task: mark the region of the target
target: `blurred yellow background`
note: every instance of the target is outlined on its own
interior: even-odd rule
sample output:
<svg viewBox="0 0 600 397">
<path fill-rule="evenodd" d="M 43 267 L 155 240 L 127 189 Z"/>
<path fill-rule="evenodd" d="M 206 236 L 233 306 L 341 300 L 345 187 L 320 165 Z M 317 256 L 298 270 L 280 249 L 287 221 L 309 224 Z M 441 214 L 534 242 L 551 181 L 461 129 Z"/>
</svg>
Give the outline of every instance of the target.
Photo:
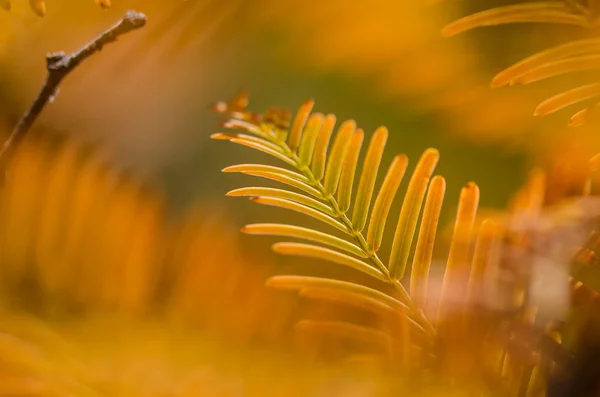
<svg viewBox="0 0 600 397">
<path fill-rule="evenodd" d="M 336 275 L 342 271 L 277 257 L 269 251 L 269 240 L 240 235 L 239 227 L 251 222 L 291 222 L 305 217 L 294 213 L 261 207 L 243 200 L 224 196 L 229 189 L 254 184 L 252 177 L 220 173 L 226 165 L 270 161 L 263 154 L 209 140 L 210 134 L 220 131 L 220 120 L 208 109 L 212 103 L 229 98 L 241 89 L 250 91 L 250 110 L 260 112 L 272 105 L 295 111 L 306 98 L 316 99 L 316 111 L 335 114 L 338 120 L 355 119 L 368 138 L 379 125 L 387 125 L 391 135 L 382 161 L 386 168 L 395 154 L 407 153 L 412 167 L 425 148 L 436 147 L 442 156 L 436 172 L 445 175 L 448 186 L 441 224 L 446 225 L 455 214 L 460 190 L 468 181 L 476 181 L 481 190 L 481 208 L 503 209 L 511 195 L 523 184 L 533 166 L 546 167 L 558 180 L 571 171 L 575 175 L 600 148 L 592 126 L 567 130 L 564 113 L 539 120 L 531 115 L 538 101 L 573 81 L 491 90 L 488 84 L 494 73 L 534 52 L 582 34 L 576 30 L 532 26 L 486 29 L 445 40 L 439 33 L 443 26 L 460 16 L 507 2 L 449 1 L 431 5 L 418 1 L 373 0 L 368 2 L 252 0 L 114 0 L 111 9 L 102 9 L 91 0 L 52 0 L 43 19 L 31 12 L 27 0 L 14 0 L 11 12 L 0 12 L 0 134 L 6 137 L 35 96 L 45 78 L 45 53 L 76 50 L 120 19 L 129 8 L 145 13 L 149 21 L 143 29 L 128 34 L 86 61 L 65 79 L 55 100 L 48 105 L 13 160 L 2 199 L 2 282 L 19 305 L 34 307 L 55 319 L 86 311 L 160 315 L 158 324 L 167 317 L 173 324 L 216 329 L 220 337 L 255 343 L 282 342 L 283 330 L 305 313 L 328 318 L 327 307 L 304 307 L 263 288 L 266 277 L 294 268 L 308 274 Z M 139 342 L 141 351 L 157 342 L 150 337 Z M 124 340 L 136 340 L 136 333 L 125 326 Z M 396 219 L 401 208 L 397 198 L 389 219 Z M 94 336 L 95 324 L 86 330 Z"/>
</svg>

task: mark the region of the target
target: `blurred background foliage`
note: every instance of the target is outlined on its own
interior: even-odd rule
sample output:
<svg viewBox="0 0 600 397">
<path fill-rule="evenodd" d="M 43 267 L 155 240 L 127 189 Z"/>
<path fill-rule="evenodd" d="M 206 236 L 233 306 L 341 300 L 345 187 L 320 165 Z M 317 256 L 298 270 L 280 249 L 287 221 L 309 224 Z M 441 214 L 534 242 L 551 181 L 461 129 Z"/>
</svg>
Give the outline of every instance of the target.
<svg viewBox="0 0 600 397">
<path fill-rule="evenodd" d="M 209 140 L 210 133 L 219 132 L 219 120 L 209 109 L 210 103 L 229 98 L 243 87 L 250 92 L 250 109 L 259 112 L 272 105 L 294 111 L 307 97 L 316 99 L 316 111 L 336 114 L 338 121 L 354 118 L 369 136 L 381 124 L 391 131 L 383 162 L 387 166 L 395 154 L 406 153 L 413 165 L 426 147 L 436 147 L 442 153 L 438 172 L 446 177 L 448 188 L 442 224 L 455 214 L 460 188 L 469 181 L 476 181 L 481 189 L 481 207 L 502 209 L 535 165 L 549 170 L 549 179 L 568 180 L 587 166 L 587 160 L 600 150 L 600 143 L 591 126 L 567 130 L 564 113 L 537 120 L 531 115 L 537 103 L 561 86 L 573 86 L 569 78 L 524 87 L 490 90 L 489 79 L 511 63 L 544 48 L 586 34 L 575 29 L 525 25 L 480 30 L 448 39 L 440 37 L 440 29 L 455 18 L 510 1 L 447 1 L 429 5 L 419 1 L 373 0 L 368 2 L 252 0 L 114 0 L 112 8 L 103 10 L 89 0 L 50 0 L 44 19 L 31 12 L 26 1 L 14 0 L 12 12 L 0 12 L 0 133 L 6 137 L 37 93 L 45 76 L 44 55 L 50 51 L 74 51 L 118 20 L 130 8 L 146 13 L 148 25 L 86 61 L 61 84 L 60 93 L 39 117 L 30 136 L 16 153 L 1 201 L 2 282 L 9 299 L 59 320 L 81 311 L 162 314 L 177 324 L 211 326 L 222 336 L 261 342 L 283 339 L 282 328 L 307 315 L 328 319 L 335 309 L 274 296 L 262 286 L 266 276 L 296 267 L 306 274 L 329 276 L 341 270 L 300 260 L 280 259 L 269 252 L 269 243 L 238 234 L 240 225 L 260 221 L 290 222 L 303 216 L 224 198 L 224 192 L 253 183 L 247 176 L 221 175 L 221 169 L 235 163 L 264 161 L 263 154 Z M 124 325 L 123 338 L 105 350 L 88 352 L 106 372 L 116 361 L 134 372 L 142 360 L 136 355 L 152 347 L 173 358 L 176 353 L 160 351 L 163 335 L 152 334 L 121 354 L 135 361 L 119 360 L 118 351 L 141 334 Z M 94 345 L 102 327 L 92 323 L 78 337 L 87 348 Z M 184 338 L 173 347 L 179 355 L 193 343 Z M 116 330 L 112 324 L 100 321 L 107 334 Z M 397 201 L 390 216 L 395 219 L 400 209 Z M 77 335 L 77 329 L 66 325 L 66 334 Z"/>
<path fill-rule="evenodd" d="M 223 197 L 227 191 L 253 182 L 233 174 L 224 179 L 219 170 L 233 163 L 262 161 L 262 154 L 209 141 L 209 134 L 219 131 L 219 120 L 209 109 L 210 104 L 230 97 L 243 87 L 250 91 L 250 109 L 260 112 L 270 105 L 295 110 L 306 98 L 315 98 L 317 111 L 335 114 L 339 120 L 352 118 L 370 135 L 379 125 L 386 125 L 391 132 L 383 163 L 387 165 L 396 153 L 406 153 L 413 163 L 426 147 L 437 147 L 442 155 L 438 171 L 448 179 L 447 201 L 443 209 L 442 224 L 454 216 L 459 190 L 467 181 L 476 181 L 482 190 L 481 207 L 503 208 L 534 166 L 545 168 L 559 180 L 567 173 L 587 167 L 587 159 L 600 150 L 600 143 L 591 126 L 567 129 L 563 113 L 538 120 L 531 115 L 537 103 L 557 89 L 557 84 L 572 85 L 568 78 L 521 87 L 490 90 L 489 79 L 511 63 L 544 48 L 587 33 L 577 29 L 538 25 L 519 25 L 482 29 L 445 40 L 439 33 L 443 26 L 461 16 L 510 2 L 503 0 L 433 2 L 377 0 L 349 3 L 341 0 L 296 2 L 273 0 L 190 0 L 186 1 L 114 0 L 111 9 L 102 9 L 91 1 L 53 0 L 44 19 L 31 12 L 26 1 L 14 1 L 11 12 L 0 12 L 0 128 L 5 137 L 36 94 L 45 76 L 44 54 L 57 50 L 74 51 L 118 20 L 128 8 L 147 13 L 148 26 L 112 45 L 79 67 L 63 83 L 54 102 L 47 107 L 35 125 L 32 140 L 41 137 L 50 153 L 64 140 L 92 146 L 104 162 L 123 168 L 135 179 L 143 179 L 161 198 L 166 222 L 185 223 L 200 206 L 207 213 L 222 213 L 229 226 L 221 233 L 228 236 L 238 233 L 237 225 L 275 219 L 284 222 L 300 215 L 271 210 Z M 255 244 L 251 238 L 235 237 L 244 248 L 268 256 L 268 244 Z M 43 179 L 29 178 L 24 187 L 32 190 L 31 181 Z M 399 203 L 392 207 L 392 218 L 399 212 Z M 198 225 L 203 224 L 203 216 L 196 216 Z"/>
<path fill-rule="evenodd" d="M 101 10 L 93 2 L 56 0 L 49 4 L 45 19 L 31 13 L 26 2 L 14 2 L 12 13 L 0 13 L 2 45 L 0 53 L 2 122 L 6 130 L 11 127 L 38 90 L 44 76 L 43 54 L 54 50 L 74 50 L 118 19 L 126 9 L 135 8 L 148 14 L 148 26 L 85 64 L 64 82 L 57 100 L 42 114 L 36 129 L 48 130 L 98 144 L 110 157 L 165 186 L 171 207 L 177 212 L 201 197 L 221 201 L 221 194 L 237 184 L 237 180 L 221 178 L 218 171 L 243 152 L 220 149 L 219 144 L 208 144 L 208 134 L 217 131 L 216 120 L 207 105 L 247 87 L 251 94 L 251 107 L 259 111 L 272 104 L 294 110 L 305 98 L 316 98 L 318 111 L 335 113 L 339 119 L 354 118 L 368 133 L 384 123 L 391 131 L 389 156 L 403 151 L 413 159 L 426 147 L 435 146 L 443 153 L 440 172 L 448 177 L 449 197 L 457 197 L 461 184 L 473 179 L 481 185 L 483 204 L 496 207 L 504 205 L 509 194 L 521 183 L 530 164 L 550 149 L 549 143 L 566 132 L 551 121 L 540 122 L 530 115 L 545 85 L 519 90 L 489 90 L 489 78 L 508 63 L 558 40 L 544 28 L 492 29 L 444 40 L 438 33 L 445 23 L 481 7 L 473 2 L 448 2 L 428 6 L 420 2 L 394 2 L 387 0 L 352 3 L 335 0 L 327 2 L 284 2 L 272 0 L 219 2 L 210 0 L 168 1 L 114 1 L 111 10 Z M 580 130 L 568 132 L 571 142 L 584 141 L 588 134 Z"/>
</svg>

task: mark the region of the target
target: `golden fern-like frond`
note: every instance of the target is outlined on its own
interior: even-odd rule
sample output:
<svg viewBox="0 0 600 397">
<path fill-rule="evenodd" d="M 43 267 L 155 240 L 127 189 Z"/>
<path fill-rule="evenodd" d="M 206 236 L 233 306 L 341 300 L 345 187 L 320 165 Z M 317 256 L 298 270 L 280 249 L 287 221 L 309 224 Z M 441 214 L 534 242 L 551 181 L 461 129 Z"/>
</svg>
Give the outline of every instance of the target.
<svg viewBox="0 0 600 397">
<path fill-rule="evenodd" d="M 533 1 L 520 4 L 503 6 L 483 11 L 467 16 L 447 25 L 442 31 L 443 36 L 451 36 L 480 27 L 518 23 L 544 23 L 570 25 L 590 30 L 598 26 L 597 18 L 600 7 L 596 1 L 581 2 L 577 0 L 565 0 L 563 1 Z M 593 37 L 566 43 L 534 54 L 518 62 L 498 73 L 492 80 L 492 87 L 498 87 L 528 84 L 567 74 L 600 69 L 600 38 Z M 586 104 L 600 96 L 600 83 L 591 83 L 559 93 L 540 103 L 534 111 L 534 116 L 544 116 L 574 105 Z M 585 124 L 596 107 L 597 103 L 579 110 L 570 118 L 569 126 L 579 126 Z"/>
<path fill-rule="evenodd" d="M 314 103 L 311 99 L 302 105 L 292 121 L 288 112 L 271 110 L 263 116 L 245 111 L 249 100 L 244 92 L 231 101 L 218 103 L 213 107 L 216 111 L 229 117 L 224 126 L 236 132 L 213 134 L 213 138 L 251 147 L 274 157 L 294 169 L 260 164 L 242 164 L 225 168 L 223 172 L 238 172 L 279 182 L 296 190 L 261 187 L 247 187 L 230 191 L 228 196 L 248 196 L 257 203 L 289 209 L 312 217 L 343 233 L 344 237 L 295 225 L 268 223 L 247 225 L 241 230 L 247 234 L 280 236 L 303 240 L 308 242 L 281 242 L 274 244 L 273 249 L 280 254 L 322 259 L 355 269 L 393 287 L 393 295 L 358 283 L 329 278 L 287 275 L 268 278 L 267 285 L 277 289 L 298 291 L 304 297 L 341 303 L 373 312 L 385 320 L 382 329 L 364 328 L 350 322 L 327 322 L 303 321 L 296 329 L 302 333 L 335 335 L 365 342 L 374 342 L 388 354 L 408 367 L 432 354 L 431 347 L 446 319 L 481 299 L 484 274 L 494 265 L 500 233 L 494 221 L 485 221 L 478 232 L 474 232 L 480 192 L 475 183 L 469 182 L 462 189 L 448 258 L 436 313 L 425 315 L 426 300 L 431 299 L 428 284 L 438 223 L 446 186 L 444 177 L 433 176 L 439 157 L 438 150 L 427 148 L 417 163 L 410 178 L 397 223 L 389 258 L 385 262 L 380 256 L 379 251 L 393 201 L 408 169 L 408 158 L 404 155 L 395 156 L 376 195 L 375 186 L 388 133 L 385 127 L 378 128 L 370 139 L 359 176 L 358 166 L 364 133 L 352 120 L 341 123 L 334 138 L 335 116 L 312 112 Z M 477 358 L 479 369 L 491 363 L 489 356 L 484 364 Z M 410 292 L 405 289 L 403 282 L 409 277 Z M 382 330 L 391 338 L 391 342 L 381 336 Z M 473 235 L 477 235 L 473 252 Z"/>
</svg>

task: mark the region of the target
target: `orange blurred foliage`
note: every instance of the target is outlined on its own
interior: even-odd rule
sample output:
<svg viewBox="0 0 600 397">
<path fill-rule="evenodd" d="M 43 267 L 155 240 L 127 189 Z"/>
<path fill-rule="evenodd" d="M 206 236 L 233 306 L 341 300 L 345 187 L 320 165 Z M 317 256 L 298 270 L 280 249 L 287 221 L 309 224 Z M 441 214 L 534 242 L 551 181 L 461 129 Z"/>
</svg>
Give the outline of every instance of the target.
<svg viewBox="0 0 600 397">
<path fill-rule="evenodd" d="M 255 257 L 241 248 L 238 241 L 238 230 L 230 225 L 227 215 L 212 204 L 198 203 L 192 213 L 175 222 L 168 217 L 165 200 L 158 190 L 110 166 L 94 150 L 71 142 L 53 144 L 33 137 L 25 140 L 17 150 L 8 168 L 6 187 L 1 196 L 3 222 L 0 232 L 0 271 L 5 298 L 23 309 L 50 315 L 69 316 L 79 313 L 123 313 L 135 316 L 167 315 L 164 321 L 216 330 L 237 340 L 276 342 L 282 337 L 280 331 L 287 316 L 285 305 L 269 298 L 263 282 L 271 265 L 268 259 Z"/>
</svg>

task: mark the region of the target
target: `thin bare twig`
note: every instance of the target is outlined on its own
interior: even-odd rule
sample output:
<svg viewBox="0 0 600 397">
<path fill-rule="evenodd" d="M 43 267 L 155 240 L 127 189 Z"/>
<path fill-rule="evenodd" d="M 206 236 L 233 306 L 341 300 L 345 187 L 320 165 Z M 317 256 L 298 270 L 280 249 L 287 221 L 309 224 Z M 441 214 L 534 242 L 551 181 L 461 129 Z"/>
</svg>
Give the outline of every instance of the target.
<svg viewBox="0 0 600 397">
<path fill-rule="evenodd" d="M 146 15 L 135 11 L 128 11 L 119 22 L 92 41 L 74 53 L 68 54 L 62 52 L 51 53 L 46 56 L 46 62 L 47 76 L 45 82 L 33 103 L 23 115 L 0 151 L 0 162 L 5 163 L 10 149 L 14 148 L 23 138 L 27 133 L 36 119 L 42 111 L 47 103 L 53 100 L 58 93 L 58 87 L 62 80 L 82 62 L 95 53 L 101 51 L 105 45 L 115 42 L 122 35 L 142 27 L 146 24 Z"/>
</svg>

